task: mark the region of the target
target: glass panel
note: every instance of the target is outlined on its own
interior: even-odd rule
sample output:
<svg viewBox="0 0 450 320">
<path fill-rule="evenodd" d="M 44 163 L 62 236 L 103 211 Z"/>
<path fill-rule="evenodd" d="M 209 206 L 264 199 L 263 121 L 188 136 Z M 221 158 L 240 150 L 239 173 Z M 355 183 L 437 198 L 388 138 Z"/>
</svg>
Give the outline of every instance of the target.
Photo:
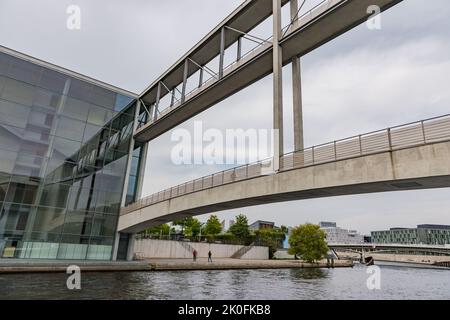
<svg viewBox="0 0 450 320">
<path fill-rule="evenodd" d="M 93 88 L 94 86 L 90 84 L 77 79 L 71 78 L 71 83 L 70 88 L 68 94 L 70 97 L 89 102 L 91 97 Z"/>
<path fill-rule="evenodd" d="M 6 78 L 2 94 L 2 98 L 9 101 L 28 106 L 32 105 L 34 93 L 34 87 L 31 85 L 11 79 Z"/>
<path fill-rule="evenodd" d="M 40 201 L 40 206 L 56 207 L 61 208 L 65 208 L 67 203 L 68 197 L 69 197 L 70 185 L 62 184 L 54 183 L 56 184 L 52 184 L 44 186 L 42 194 Z"/>
<path fill-rule="evenodd" d="M 61 102 L 62 96 L 49 91 L 37 88 L 36 88 L 34 97 L 33 102 L 33 106 L 38 106 L 46 109 L 53 114 L 55 113 L 57 109 Z"/>
<path fill-rule="evenodd" d="M 9 67 L 8 76 L 17 80 L 29 83 L 34 85 L 37 84 L 41 74 L 42 68 L 39 66 L 30 62 L 14 58 L 10 68 Z"/>
<path fill-rule="evenodd" d="M 72 119 L 64 117 L 61 117 L 59 121 L 57 130 L 56 131 L 56 136 L 72 140 L 79 141 L 81 142 L 83 137 L 85 127 L 85 123 Z"/>
<path fill-rule="evenodd" d="M 83 142 L 93 144 L 91 141 L 94 137 L 98 135 L 98 137 L 103 129 L 104 128 L 94 125 L 88 123 L 86 126 L 85 132 L 84 133 Z"/>
<path fill-rule="evenodd" d="M 54 92 L 61 94 L 63 93 L 66 82 L 68 78 L 68 77 L 62 74 L 52 70 L 44 68 L 42 72 L 41 78 L 39 82 L 39 86 Z"/>
<path fill-rule="evenodd" d="M 59 160 L 75 162 L 78 160 L 78 152 L 81 147 L 81 143 L 79 142 L 58 137 L 54 137 L 53 146 L 52 159 L 59 159 Z"/>
<path fill-rule="evenodd" d="M 12 151 L 8 151 L 2 150 L 0 152 L 0 172 L 10 174 L 12 174 L 14 170 L 15 164 L 17 157 L 17 153 Z"/>
<path fill-rule="evenodd" d="M 13 58 L 9 55 L 3 54 L 5 53 L 0 53 L 0 73 L 1 75 L 5 75 L 8 74 L 9 69 L 13 60 Z"/>
<path fill-rule="evenodd" d="M 90 102 L 91 102 L 96 105 L 106 107 L 111 109 L 114 107 L 116 99 L 116 93 L 101 87 L 95 86 L 94 88 L 93 86 L 92 94 Z"/>
<path fill-rule="evenodd" d="M 0 203 L 5 199 L 9 184 L 10 178 L 10 177 L 11 176 L 7 175 L 0 174 Z M 0 209 L 1 211 L 1 207 L 0 205 Z"/>
<path fill-rule="evenodd" d="M 49 233 L 61 233 L 63 225 L 64 225 L 65 213 L 64 209 L 50 208 L 39 207 L 37 210 L 35 220 L 34 218 L 33 230 L 34 232 Z"/>
<path fill-rule="evenodd" d="M 25 128 L 28 120 L 31 109 L 29 106 L 26 106 L 9 101 L 0 99 L 0 123 L 9 125 L 21 128 Z"/>
<path fill-rule="evenodd" d="M 87 120 L 89 112 L 90 106 L 90 104 L 86 102 L 76 99 L 68 97 L 67 96 L 63 109 L 63 115 L 71 118 L 85 122 Z"/>
<path fill-rule="evenodd" d="M 23 232 L 25 229 L 27 224 L 28 218 L 31 208 L 30 206 L 15 204 L 4 203 L 3 208 L 0 215 L 0 233 L 2 233 L 6 230 L 16 232 Z"/>
<path fill-rule="evenodd" d="M 89 114 L 88 118 L 88 122 L 95 125 L 99 126 L 103 126 L 111 120 L 113 116 L 113 112 L 110 111 L 102 107 L 91 105 Z"/>
<path fill-rule="evenodd" d="M 93 214 L 87 213 L 69 212 L 66 216 L 64 227 L 64 235 L 70 234 L 75 235 L 85 235 L 90 236 L 93 220 Z"/>
<path fill-rule="evenodd" d="M 23 204 L 33 204 L 36 198 L 37 191 L 38 187 L 37 185 L 32 185 L 19 183 L 11 182 L 9 186 L 8 191 L 5 198 L 5 201 L 8 202 Z"/>
</svg>

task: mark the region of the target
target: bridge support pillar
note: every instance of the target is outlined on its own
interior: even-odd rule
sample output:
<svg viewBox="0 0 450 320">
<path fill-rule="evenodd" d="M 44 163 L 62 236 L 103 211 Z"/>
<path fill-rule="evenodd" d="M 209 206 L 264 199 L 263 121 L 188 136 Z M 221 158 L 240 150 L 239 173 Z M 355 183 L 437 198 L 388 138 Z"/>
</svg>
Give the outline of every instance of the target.
<svg viewBox="0 0 450 320">
<path fill-rule="evenodd" d="M 283 96 L 282 73 L 282 48 L 279 43 L 282 37 L 281 18 L 281 0 L 273 0 L 273 105 L 273 129 L 275 130 L 274 153 L 275 160 L 274 167 L 274 171 L 279 171 L 279 163 L 280 157 L 284 152 L 283 125 Z"/>
<path fill-rule="evenodd" d="M 304 150 L 303 120 L 302 88 L 301 83 L 301 62 L 300 57 L 294 57 L 292 61 L 293 101 L 294 134 L 294 151 Z M 293 26 L 298 20 L 298 0 L 290 0 L 290 13 L 291 19 Z"/>
</svg>

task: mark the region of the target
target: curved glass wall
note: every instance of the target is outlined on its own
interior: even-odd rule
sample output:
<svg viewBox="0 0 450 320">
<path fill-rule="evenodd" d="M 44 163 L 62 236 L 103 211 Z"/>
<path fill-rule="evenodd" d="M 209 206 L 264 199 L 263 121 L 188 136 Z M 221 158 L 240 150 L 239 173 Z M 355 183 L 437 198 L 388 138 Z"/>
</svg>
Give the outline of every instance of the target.
<svg viewBox="0 0 450 320">
<path fill-rule="evenodd" d="M 81 259 L 110 260 L 116 231 L 132 134 L 135 109 L 135 99 L 8 55 L 0 52 L 0 258 Z M 134 158 L 139 159 L 139 148 Z"/>
</svg>

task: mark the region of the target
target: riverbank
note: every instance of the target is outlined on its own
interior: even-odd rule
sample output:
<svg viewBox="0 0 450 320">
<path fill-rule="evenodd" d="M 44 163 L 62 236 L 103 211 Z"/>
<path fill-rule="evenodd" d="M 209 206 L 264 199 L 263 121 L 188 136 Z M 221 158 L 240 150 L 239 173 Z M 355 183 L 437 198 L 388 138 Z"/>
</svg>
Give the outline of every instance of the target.
<svg viewBox="0 0 450 320">
<path fill-rule="evenodd" d="M 57 273 L 66 272 L 68 266 L 74 265 L 79 266 L 82 272 L 124 272 L 147 271 L 176 271 L 199 270 L 226 270 L 249 269 L 294 269 L 317 268 L 349 268 L 353 267 L 353 262 L 348 260 L 334 260 L 334 266 L 327 265 L 326 261 L 314 264 L 291 260 L 251 260 L 229 259 L 215 259 L 213 263 L 208 263 L 207 259 L 199 259 L 195 262 L 190 259 L 147 259 L 149 260 L 126 262 L 121 262 L 69 261 L 17 260 L 0 260 L 0 274 L 27 273 Z"/>
</svg>

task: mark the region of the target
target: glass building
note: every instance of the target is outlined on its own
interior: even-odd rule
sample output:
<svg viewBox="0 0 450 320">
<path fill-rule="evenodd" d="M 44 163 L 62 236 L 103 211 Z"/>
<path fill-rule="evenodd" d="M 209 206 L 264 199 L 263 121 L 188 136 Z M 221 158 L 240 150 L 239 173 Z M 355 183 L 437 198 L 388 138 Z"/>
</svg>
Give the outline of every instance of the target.
<svg viewBox="0 0 450 320">
<path fill-rule="evenodd" d="M 0 47 L 0 258 L 111 260 L 121 205 L 134 201 L 142 147 L 133 143 L 132 133 L 138 118 L 136 96 L 102 83 Z M 124 190 L 126 172 L 130 172 L 128 188 Z M 125 243 L 117 246 L 126 247 L 126 236 L 122 236 Z M 126 253 L 122 247 L 122 259 Z"/>
<path fill-rule="evenodd" d="M 450 226 L 444 225 L 429 225 L 420 225 L 415 228 L 391 228 L 390 230 L 382 231 L 376 231 L 372 232 L 372 242 L 382 244 L 413 244 L 420 245 L 418 244 L 431 245 L 446 245 L 450 244 Z"/>
</svg>

